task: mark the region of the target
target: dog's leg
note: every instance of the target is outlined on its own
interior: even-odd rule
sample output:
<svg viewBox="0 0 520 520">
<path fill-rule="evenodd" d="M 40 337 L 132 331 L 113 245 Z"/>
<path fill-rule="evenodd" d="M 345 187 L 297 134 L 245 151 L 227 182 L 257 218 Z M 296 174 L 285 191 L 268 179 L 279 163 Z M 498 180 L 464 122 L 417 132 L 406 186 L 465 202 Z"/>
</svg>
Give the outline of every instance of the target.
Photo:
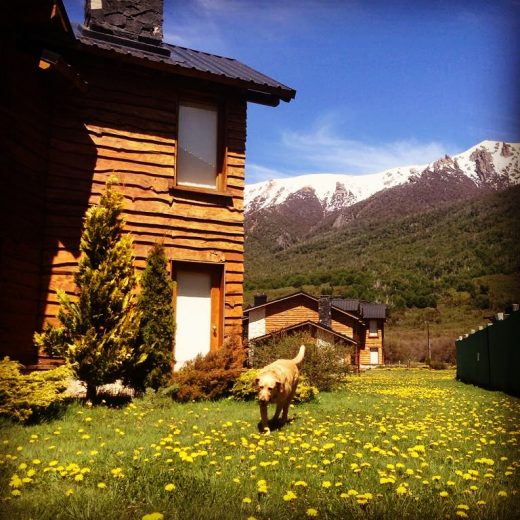
<svg viewBox="0 0 520 520">
<path fill-rule="evenodd" d="M 265 430 L 269 430 L 268 421 L 268 407 L 267 402 L 260 402 L 259 406 L 260 408 L 261 422 L 262 428 L 265 432 Z"/>
<path fill-rule="evenodd" d="M 276 407 L 275 413 L 273 417 L 273 421 L 278 421 L 280 414 L 282 411 L 283 407 L 281 403 L 277 402 Z"/>
<path fill-rule="evenodd" d="M 294 396 L 295 392 L 292 392 L 285 401 L 283 405 L 283 409 L 282 420 L 283 423 L 287 422 L 288 418 L 288 412 L 289 408 Z"/>
</svg>

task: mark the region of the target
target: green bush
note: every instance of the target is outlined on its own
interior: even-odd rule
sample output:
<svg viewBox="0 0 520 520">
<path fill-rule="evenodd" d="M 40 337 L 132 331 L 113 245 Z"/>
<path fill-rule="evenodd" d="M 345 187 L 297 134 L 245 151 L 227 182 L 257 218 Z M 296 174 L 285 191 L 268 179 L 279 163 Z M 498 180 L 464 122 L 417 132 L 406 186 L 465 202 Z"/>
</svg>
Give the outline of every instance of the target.
<svg viewBox="0 0 520 520">
<path fill-rule="evenodd" d="M 197 400 L 214 400 L 228 395 L 236 379 L 244 369 L 245 352 L 241 344 L 238 340 L 225 342 L 219 351 L 211 352 L 204 356 L 199 355 L 193 360 L 186 363 L 179 371 L 174 373 L 172 386 L 168 390 L 176 401 L 185 402 Z"/>
<path fill-rule="evenodd" d="M 244 401 L 256 399 L 255 380 L 259 370 L 257 369 L 250 369 L 243 372 L 236 380 L 231 390 L 231 395 L 234 400 Z M 301 374 L 293 403 L 301 403 L 313 400 L 318 396 L 319 392 L 318 388 L 310 384 L 306 376 L 302 375 Z"/>
<path fill-rule="evenodd" d="M 281 335 L 262 345 L 252 345 L 251 359 L 253 368 L 260 368 L 280 358 L 285 359 L 291 359 L 297 354 L 301 343 L 306 346 L 304 359 L 299 368 L 302 374 L 306 376 L 309 382 L 321 391 L 328 391 L 332 390 L 344 382 L 349 370 L 349 365 L 346 360 L 351 352 L 350 348 L 337 345 L 326 345 L 316 346 L 316 340 L 308 334 L 297 333 L 289 335 Z"/>
<path fill-rule="evenodd" d="M 74 275 L 77 296 L 72 298 L 63 291 L 58 291 L 59 308 L 58 315 L 60 326 L 54 326 L 48 323 L 41 334 L 36 333 L 34 338 L 37 346 L 52 356 L 62 356 L 73 367 L 76 377 L 87 384 L 87 399 L 96 399 L 97 386 L 113 382 L 122 376 L 125 362 L 131 354 L 137 334 L 139 314 L 135 307 L 134 289 L 136 281 L 134 269 L 134 253 L 131 236 L 124 232 L 123 204 L 124 196 L 113 189 L 116 179 L 110 178 L 98 204 L 89 208 L 86 213 L 80 244 L 80 257 L 77 270 Z"/>
<path fill-rule="evenodd" d="M 43 418 L 47 415 L 53 413 L 64 399 L 64 392 L 68 385 L 68 380 L 72 374 L 71 370 L 66 366 L 43 372 L 34 372 L 24 376 L 20 371 L 21 364 L 6 357 L 0 361 L 0 416 L 24 422 L 30 419 Z"/>
<path fill-rule="evenodd" d="M 173 362 L 173 348 L 175 332 L 174 313 L 172 302 L 173 294 L 173 282 L 168 271 L 168 263 L 163 244 L 155 244 L 150 250 L 148 255 L 145 269 L 140 279 L 141 291 L 138 300 L 138 308 L 140 312 L 140 318 L 138 336 L 135 347 L 125 365 L 124 378 L 125 383 L 142 393 L 148 387 L 155 389 L 168 386 L 171 381 Z"/>
</svg>

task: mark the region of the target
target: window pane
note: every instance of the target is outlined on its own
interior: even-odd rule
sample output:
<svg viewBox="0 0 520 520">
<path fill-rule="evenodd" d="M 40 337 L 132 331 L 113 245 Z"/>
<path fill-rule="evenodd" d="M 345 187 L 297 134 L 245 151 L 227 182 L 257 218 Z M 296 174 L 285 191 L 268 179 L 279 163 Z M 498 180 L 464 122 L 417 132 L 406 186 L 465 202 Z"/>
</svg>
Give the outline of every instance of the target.
<svg viewBox="0 0 520 520">
<path fill-rule="evenodd" d="M 208 106 L 192 104 L 181 104 L 179 108 L 178 135 L 177 183 L 181 185 L 216 188 L 217 170 L 217 144 L 218 112 L 216 108 Z"/>
</svg>

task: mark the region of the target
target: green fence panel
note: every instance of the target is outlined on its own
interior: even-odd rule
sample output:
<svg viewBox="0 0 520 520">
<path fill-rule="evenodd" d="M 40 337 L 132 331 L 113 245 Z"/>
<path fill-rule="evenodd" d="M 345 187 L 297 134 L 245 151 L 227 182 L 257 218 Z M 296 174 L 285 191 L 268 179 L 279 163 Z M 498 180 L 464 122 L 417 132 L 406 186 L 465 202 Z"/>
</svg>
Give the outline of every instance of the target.
<svg viewBox="0 0 520 520">
<path fill-rule="evenodd" d="M 491 381 L 493 388 L 499 389 L 514 395 L 520 395 L 520 312 L 513 312 L 506 320 L 494 322 L 493 326 L 488 327 L 490 347 L 491 377 Z"/>
<path fill-rule="evenodd" d="M 479 344 L 478 340 L 472 335 L 464 339 L 457 342 L 457 377 L 462 381 L 473 384 L 479 384 L 479 375 L 478 358 Z"/>
<path fill-rule="evenodd" d="M 488 338 L 488 331 L 485 329 L 475 332 L 470 336 L 475 346 L 476 366 L 475 370 L 476 384 L 485 388 L 490 388 L 491 384 L 490 377 L 490 353 L 489 355 L 490 348 Z"/>
</svg>

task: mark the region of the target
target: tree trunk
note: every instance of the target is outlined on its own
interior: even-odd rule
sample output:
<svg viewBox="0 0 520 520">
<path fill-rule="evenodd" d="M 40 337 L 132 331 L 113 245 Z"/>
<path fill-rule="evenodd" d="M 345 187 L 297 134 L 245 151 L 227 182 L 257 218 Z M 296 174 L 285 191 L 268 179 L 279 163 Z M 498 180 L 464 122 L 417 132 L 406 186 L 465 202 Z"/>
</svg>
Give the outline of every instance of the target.
<svg viewBox="0 0 520 520">
<path fill-rule="evenodd" d="M 87 387 L 86 396 L 87 401 L 94 402 L 96 398 L 97 394 L 97 389 L 96 385 L 89 383 L 87 383 Z"/>
</svg>

